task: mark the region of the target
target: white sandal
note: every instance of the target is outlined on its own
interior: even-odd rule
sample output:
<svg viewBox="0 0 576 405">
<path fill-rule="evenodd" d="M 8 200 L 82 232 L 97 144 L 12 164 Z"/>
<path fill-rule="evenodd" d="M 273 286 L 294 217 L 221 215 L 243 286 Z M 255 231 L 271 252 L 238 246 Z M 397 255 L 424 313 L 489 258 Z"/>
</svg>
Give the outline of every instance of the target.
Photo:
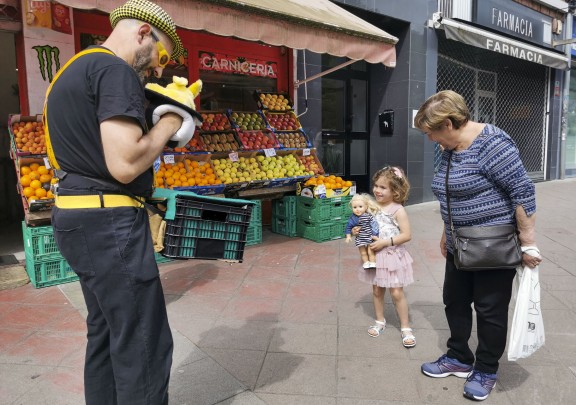
<svg viewBox="0 0 576 405">
<path fill-rule="evenodd" d="M 374 338 L 378 337 L 384 330 L 386 326 L 386 320 L 382 321 L 378 321 L 376 320 L 374 325 L 373 325 L 368 328 L 368 335 Z"/>
<path fill-rule="evenodd" d="M 411 348 L 415 346 L 416 344 L 416 339 L 414 335 L 413 334 L 413 329 L 411 328 L 401 328 L 401 333 L 403 346 L 406 348 Z"/>
</svg>

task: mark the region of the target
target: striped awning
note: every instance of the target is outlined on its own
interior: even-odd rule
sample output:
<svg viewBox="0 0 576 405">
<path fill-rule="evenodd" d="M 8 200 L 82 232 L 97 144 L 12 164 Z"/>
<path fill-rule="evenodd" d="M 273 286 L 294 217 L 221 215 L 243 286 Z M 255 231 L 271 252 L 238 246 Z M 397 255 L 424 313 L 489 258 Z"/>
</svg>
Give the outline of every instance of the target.
<svg viewBox="0 0 576 405">
<path fill-rule="evenodd" d="M 173 18 L 177 26 L 186 29 L 204 31 L 223 36 L 227 36 L 295 49 L 305 49 L 318 53 L 326 53 L 355 60 L 364 60 L 371 63 L 382 63 L 389 67 L 394 67 L 396 63 L 395 45 L 399 39 L 358 17 L 328 0 L 157 0 L 156 3 L 164 8 Z M 74 8 L 86 10 L 94 9 L 109 13 L 116 7 L 124 3 L 124 0 L 58 0 L 63 4 Z"/>
</svg>

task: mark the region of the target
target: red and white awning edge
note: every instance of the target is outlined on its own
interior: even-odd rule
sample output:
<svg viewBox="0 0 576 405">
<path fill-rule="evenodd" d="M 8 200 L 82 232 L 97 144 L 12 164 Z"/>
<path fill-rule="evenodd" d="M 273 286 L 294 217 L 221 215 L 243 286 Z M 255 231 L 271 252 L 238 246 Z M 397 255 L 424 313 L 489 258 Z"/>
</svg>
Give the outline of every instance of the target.
<svg viewBox="0 0 576 405">
<path fill-rule="evenodd" d="M 344 30 L 336 26 L 319 27 L 318 24 L 311 24 L 303 15 L 301 24 L 294 22 L 295 16 L 285 19 L 274 18 L 257 12 L 252 8 L 249 13 L 236 7 L 226 7 L 214 3 L 227 3 L 223 1 L 210 3 L 205 0 L 157 0 L 156 3 L 164 8 L 173 18 L 177 26 L 186 29 L 209 32 L 218 35 L 232 37 L 300 50 L 306 49 L 316 53 L 325 53 L 354 60 L 364 60 L 370 63 L 381 63 L 389 67 L 396 67 L 396 54 L 394 45 L 399 39 L 362 20 L 326 0 L 313 0 L 318 2 L 330 3 L 330 8 L 338 8 L 343 11 L 340 16 L 343 22 L 347 18 L 350 25 L 359 27 L 358 35 L 351 34 L 349 30 Z M 58 0 L 63 4 L 77 9 L 90 10 L 98 10 L 109 13 L 116 7 L 123 4 L 125 0 Z M 367 29 L 383 33 L 380 40 L 366 37 L 365 33 Z M 301 2 L 304 0 L 282 0 L 287 1 Z M 358 20 L 363 21 L 360 26 Z"/>
</svg>

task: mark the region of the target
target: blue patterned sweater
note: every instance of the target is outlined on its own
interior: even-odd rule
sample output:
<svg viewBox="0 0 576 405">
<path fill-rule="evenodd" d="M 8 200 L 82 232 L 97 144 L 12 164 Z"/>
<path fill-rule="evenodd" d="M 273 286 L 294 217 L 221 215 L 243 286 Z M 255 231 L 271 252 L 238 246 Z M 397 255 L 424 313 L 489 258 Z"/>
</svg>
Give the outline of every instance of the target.
<svg viewBox="0 0 576 405">
<path fill-rule="evenodd" d="M 503 130 L 487 123 L 484 128 L 468 149 L 452 153 L 452 158 L 449 177 L 449 188 L 452 219 L 455 228 L 462 226 L 480 226 L 504 224 L 515 224 L 515 208 L 521 204 L 529 217 L 536 212 L 535 188 L 528 176 L 519 156 L 518 150 L 513 140 Z M 441 214 L 445 224 L 448 251 L 452 252 L 452 241 L 447 210 L 445 186 L 445 177 L 450 151 L 444 150 L 438 170 L 432 182 L 432 190 L 440 202 Z"/>
</svg>

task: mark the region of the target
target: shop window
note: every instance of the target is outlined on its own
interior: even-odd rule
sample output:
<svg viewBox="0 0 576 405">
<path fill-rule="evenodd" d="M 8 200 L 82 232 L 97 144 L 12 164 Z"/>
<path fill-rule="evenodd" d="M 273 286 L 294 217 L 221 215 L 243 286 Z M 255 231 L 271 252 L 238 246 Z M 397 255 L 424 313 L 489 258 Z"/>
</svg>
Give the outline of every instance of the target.
<svg viewBox="0 0 576 405">
<path fill-rule="evenodd" d="M 277 80 L 274 78 L 238 75 L 214 71 L 200 71 L 200 77 L 203 82 L 203 89 L 200 96 L 201 98 L 200 110 L 221 110 L 230 109 L 238 111 L 254 111 L 256 105 L 254 93 L 257 90 L 264 92 L 277 92 Z"/>
<path fill-rule="evenodd" d="M 338 80 L 323 78 L 322 83 L 322 127 L 323 131 L 332 131 L 343 132 L 345 129 L 345 110 L 346 106 L 345 102 L 346 98 L 346 84 L 343 80 Z"/>
</svg>

